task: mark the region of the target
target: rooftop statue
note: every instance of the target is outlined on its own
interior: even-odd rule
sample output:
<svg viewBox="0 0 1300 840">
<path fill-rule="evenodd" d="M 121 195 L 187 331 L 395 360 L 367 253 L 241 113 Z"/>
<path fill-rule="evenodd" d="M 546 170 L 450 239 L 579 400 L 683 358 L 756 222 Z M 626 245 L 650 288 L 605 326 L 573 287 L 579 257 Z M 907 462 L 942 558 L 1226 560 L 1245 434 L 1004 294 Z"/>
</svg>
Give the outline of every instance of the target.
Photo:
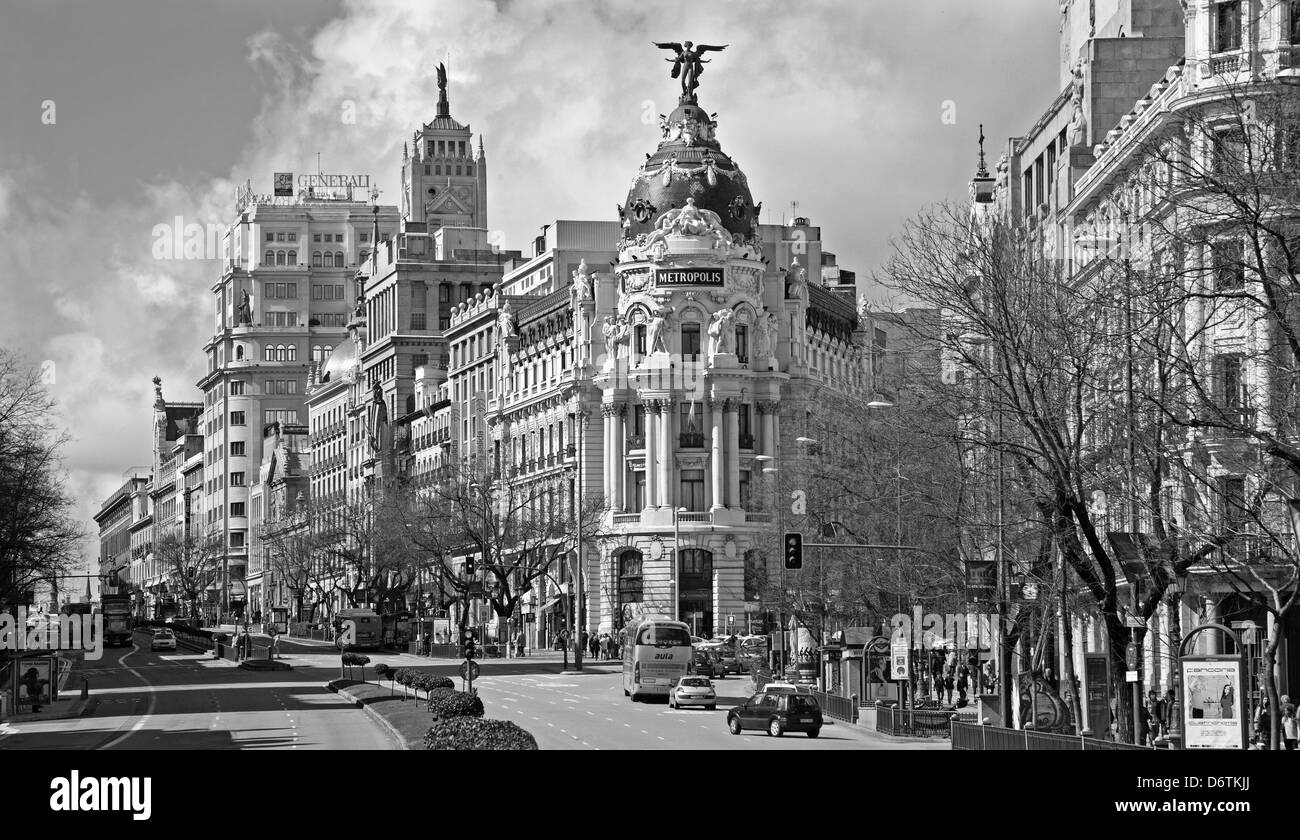
<svg viewBox="0 0 1300 840">
<path fill-rule="evenodd" d="M 717 46 L 701 44 L 696 46 L 690 40 L 683 43 L 675 42 L 653 43 L 658 49 L 674 51 L 676 57 L 665 60 L 673 63 L 671 78 L 681 78 L 682 96 L 683 101 L 695 99 L 695 91 L 698 86 L 698 77 L 703 71 L 703 64 L 710 62 L 702 58 L 702 54 L 709 51 L 723 51 L 728 45 Z"/>
</svg>

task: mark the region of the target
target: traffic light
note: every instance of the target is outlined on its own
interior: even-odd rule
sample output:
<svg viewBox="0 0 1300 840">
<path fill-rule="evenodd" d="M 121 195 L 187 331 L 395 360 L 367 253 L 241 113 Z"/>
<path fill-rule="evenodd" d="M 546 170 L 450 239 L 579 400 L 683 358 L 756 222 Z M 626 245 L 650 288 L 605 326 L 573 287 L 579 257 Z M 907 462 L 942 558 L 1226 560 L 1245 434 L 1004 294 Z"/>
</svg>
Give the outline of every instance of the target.
<svg viewBox="0 0 1300 840">
<path fill-rule="evenodd" d="M 465 574 L 468 576 L 473 576 L 475 572 L 474 557 L 467 557 L 465 560 Z"/>
<path fill-rule="evenodd" d="M 802 552 L 803 546 L 801 533 L 793 532 L 786 532 L 785 539 L 784 569 L 789 570 L 801 570 L 803 566 L 803 557 Z"/>
<path fill-rule="evenodd" d="M 471 628 L 467 628 L 463 631 L 462 638 L 463 658 L 467 660 L 471 660 L 475 658 L 477 652 L 476 648 L 477 642 L 477 632 Z"/>
</svg>

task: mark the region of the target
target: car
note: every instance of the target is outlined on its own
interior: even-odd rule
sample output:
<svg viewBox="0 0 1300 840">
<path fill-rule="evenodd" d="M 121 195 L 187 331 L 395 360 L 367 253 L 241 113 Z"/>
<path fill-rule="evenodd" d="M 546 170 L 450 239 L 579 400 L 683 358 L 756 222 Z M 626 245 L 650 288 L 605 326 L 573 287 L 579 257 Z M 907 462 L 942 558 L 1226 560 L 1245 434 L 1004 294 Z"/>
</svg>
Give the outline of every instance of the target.
<svg viewBox="0 0 1300 840">
<path fill-rule="evenodd" d="M 165 629 L 160 629 L 155 631 L 151 642 L 151 651 L 166 650 L 177 651 L 177 644 L 175 636 L 172 631 Z"/>
<path fill-rule="evenodd" d="M 690 705 L 701 705 L 710 710 L 715 710 L 717 701 L 716 692 L 712 683 L 708 678 L 697 675 L 688 675 L 679 679 L 676 685 L 670 689 L 668 703 L 670 708 L 678 709 Z"/>
<path fill-rule="evenodd" d="M 772 737 L 780 737 L 787 732 L 804 732 L 810 738 L 818 738 L 823 724 L 822 713 L 816 699 L 811 696 L 789 693 L 759 693 L 754 695 L 744 704 L 728 710 L 727 719 L 728 730 L 734 735 L 739 735 L 746 729 L 766 730 Z"/>
<path fill-rule="evenodd" d="M 715 659 L 706 652 L 702 651 L 696 651 L 693 656 L 692 667 L 694 674 L 704 677 L 726 676 L 721 673 Z"/>
<path fill-rule="evenodd" d="M 691 637 L 691 643 L 693 647 L 698 646 L 703 644 L 707 641 L 701 637 L 692 635 Z"/>
</svg>

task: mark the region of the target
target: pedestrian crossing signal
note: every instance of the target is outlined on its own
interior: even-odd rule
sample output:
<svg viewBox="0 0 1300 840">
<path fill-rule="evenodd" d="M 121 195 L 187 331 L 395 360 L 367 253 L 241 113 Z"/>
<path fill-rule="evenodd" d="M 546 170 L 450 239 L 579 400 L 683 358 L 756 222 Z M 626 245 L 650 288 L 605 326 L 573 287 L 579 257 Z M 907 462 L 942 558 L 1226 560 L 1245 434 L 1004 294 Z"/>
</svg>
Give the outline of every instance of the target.
<svg viewBox="0 0 1300 840">
<path fill-rule="evenodd" d="M 802 552 L 803 546 L 801 533 L 793 532 L 786 532 L 785 537 L 785 543 L 784 566 L 786 570 L 801 570 L 803 566 L 803 559 Z"/>
<path fill-rule="evenodd" d="M 462 642 L 463 658 L 467 660 L 474 659 L 476 655 L 477 633 L 473 628 L 468 628 L 463 631 L 462 638 Z"/>
</svg>

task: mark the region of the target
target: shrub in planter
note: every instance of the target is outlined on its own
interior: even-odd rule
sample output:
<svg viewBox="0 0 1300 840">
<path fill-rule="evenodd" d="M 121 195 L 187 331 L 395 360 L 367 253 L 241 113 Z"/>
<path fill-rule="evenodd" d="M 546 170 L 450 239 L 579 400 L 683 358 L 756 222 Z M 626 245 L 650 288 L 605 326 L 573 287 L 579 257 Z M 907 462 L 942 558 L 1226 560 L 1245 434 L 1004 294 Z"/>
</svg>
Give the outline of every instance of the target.
<svg viewBox="0 0 1300 840">
<path fill-rule="evenodd" d="M 538 750 L 537 742 L 531 734 L 511 721 L 494 720 L 475 717 L 455 717 L 438 720 L 428 731 L 424 739 L 425 748 L 432 750 Z"/>
<path fill-rule="evenodd" d="M 442 689 L 446 689 L 450 690 L 455 688 L 455 684 L 454 680 L 446 676 L 423 673 L 421 673 L 419 687 L 427 692 L 436 691 Z"/>
<path fill-rule="evenodd" d="M 392 670 L 385 663 L 379 663 L 374 666 L 375 674 L 381 679 L 392 679 Z"/>
<path fill-rule="evenodd" d="M 445 688 L 438 688 L 430 692 L 428 703 L 428 709 L 437 718 L 464 717 L 482 717 L 484 713 L 484 707 L 480 698 L 476 695 Z"/>
<path fill-rule="evenodd" d="M 347 666 L 359 666 L 363 667 L 369 664 L 370 660 L 368 656 L 358 654 L 351 652 L 344 652 L 342 655 L 342 663 Z"/>
</svg>

